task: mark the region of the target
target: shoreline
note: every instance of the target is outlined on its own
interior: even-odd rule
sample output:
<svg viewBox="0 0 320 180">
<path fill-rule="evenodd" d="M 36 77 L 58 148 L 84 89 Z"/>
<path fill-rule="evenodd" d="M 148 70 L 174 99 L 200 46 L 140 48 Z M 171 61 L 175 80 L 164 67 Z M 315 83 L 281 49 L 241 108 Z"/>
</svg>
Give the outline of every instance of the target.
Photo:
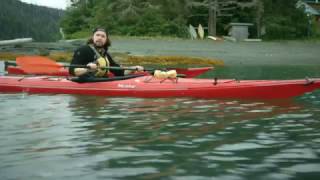
<svg viewBox="0 0 320 180">
<path fill-rule="evenodd" d="M 113 54 L 121 53 L 136 56 L 181 56 L 207 58 L 222 60 L 226 66 L 243 65 L 249 66 L 252 65 L 320 65 L 320 41 L 284 41 L 250 42 L 234 42 L 206 40 L 173 39 L 147 38 L 135 38 L 115 37 L 112 39 L 112 45 L 110 49 L 110 53 Z M 59 52 L 71 52 L 78 47 L 85 43 L 81 41 L 73 44 L 64 42 L 48 43 L 35 42 L 18 45 L 4 46 L 0 46 L 0 53 L 14 52 L 24 54 L 35 54 L 40 51 Z"/>
<path fill-rule="evenodd" d="M 239 42 L 235 43 L 229 42 L 218 42 L 210 40 L 149 40 L 131 39 L 129 40 L 117 39 L 113 41 L 113 45 L 110 49 L 111 52 L 115 51 L 118 52 L 129 52 L 134 55 L 179 55 L 195 57 L 203 57 L 223 60 L 225 65 L 320 65 L 320 42 L 302 42 L 298 41 L 272 42 Z"/>
</svg>

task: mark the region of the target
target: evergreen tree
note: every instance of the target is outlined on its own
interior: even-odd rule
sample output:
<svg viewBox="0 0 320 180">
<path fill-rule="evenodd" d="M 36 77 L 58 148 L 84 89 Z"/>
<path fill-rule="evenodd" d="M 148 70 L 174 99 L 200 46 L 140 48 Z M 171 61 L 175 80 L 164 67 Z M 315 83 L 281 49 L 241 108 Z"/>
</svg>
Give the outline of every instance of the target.
<svg viewBox="0 0 320 180">
<path fill-rule="evenodd" d="M 59 19 L 63 16 L 64 12 L 60 10 L 28 4 L 23 3 L 17 0 L 1 0 L 0 3 L 1 8 L 0 15 L 0 39 L 11 39 L 18 38 L 31 37 L 37 41 L 54 41 L 60 39 L 59 28 Z"/>
<path fill-rule="evenodd" d="M 265 10 L 263 23 L 266 29 L 266 34 L 263 36 L 268 39 L 294 39 L 298 37 L 307 37 L 307 17 L 301 9 L 297 9 L 296 6 L 297 0 L 263 0 L 264 4 Z"/>
<path fill-rule="evenodd" d="M 208 27 L 209 34 L 226 35 L 226 26 L 231 22 L 243 22 L 256 24 L 250 33 L 257 37 L 262 37 L 268 39 L 284 39 L 301 38 L 306 36 L 307 24 L 307 20 L 305 14 L 300 10 L 296 8 L 296 4 L 297 0 L 173 0 L 107 0 L 72 0 L 72 7 L 67 10 L 66 15 L 63 19 L 62 25 L 69 37 L 77 37 L 77 35 L 89 34 L 92 28 L 98 26 L 107 27 L 112 34 L 140 36 L 170 36 L 187 37 L 188 33 L 186 30 L 189 24 L 197 25 L 201 24 Z M 265 32 L 262 36 L 262 32 Z"/>
</svg>

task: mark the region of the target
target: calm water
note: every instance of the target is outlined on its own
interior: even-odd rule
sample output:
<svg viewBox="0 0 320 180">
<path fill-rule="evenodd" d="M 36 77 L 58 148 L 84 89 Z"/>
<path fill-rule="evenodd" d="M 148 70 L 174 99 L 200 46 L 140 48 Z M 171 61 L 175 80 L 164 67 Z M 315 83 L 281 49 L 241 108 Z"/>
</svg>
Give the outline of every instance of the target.
<svg viewBox="0 0 320 180">
<path fill-rule="evenodd" d="M 254 179 L 270 180 L 303 179 L 319 179 L 320 172 L 320 90 L 291 100 L 265 101 L 212 100 L 181 98 L 161 99 L 119 98 L 96 97 L 92 96 L 54 95 L 0 94 L 0 176 L 0 180 L 37 179 L 145 179 L 210 180 L 214 179 L 231 180 Z M 320 77 L 320 67 L 302 66 L 270 66 L 260 67 L 256 66 L 246 67 L 238 66 L 234 67 L 220 68 L 203 76 L 210 78 L 215 76 L 228 78 L 235 77 L 239 79 L 284 79 L 310 77 Z"/>
</svg>

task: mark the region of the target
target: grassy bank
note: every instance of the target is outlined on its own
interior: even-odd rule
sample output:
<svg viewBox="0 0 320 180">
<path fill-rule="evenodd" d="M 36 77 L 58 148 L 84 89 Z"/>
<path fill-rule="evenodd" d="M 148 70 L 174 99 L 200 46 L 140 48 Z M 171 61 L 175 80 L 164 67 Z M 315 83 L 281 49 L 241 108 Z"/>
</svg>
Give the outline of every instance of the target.
<svg viewBox="0 0 320 180">
<path fill-rule="evenodd" d="M 139 64 L 144 65 L 164 65 L 187 66 L 216 66 L 224 64 L 225 66 L 242 65 L 246 66 L 267 65 L 312 65 L 319 66 L 320 62 L 320 41 L 279 41 L 257 42 L 239 42 L 235 43 L 223 41 L 219 42 L 207 39 L 203 40 L 193 40 L 173 38 L 155 38 L 112 37 L 112 45 L 109 51 L 115 60 L 122 64 L 135 65 Z M 47 56 L 57 61 L 62 61 L 67 62 L 71 59 L 73 51 L 85 43 L 85 40 L 51 43 L 32 43 L 20 45 L 20 47 L 11 49 L 6 48 L 0 49 L 0 59 L 9 59 L 14 60 L 17 55 L 30 54 L 42 55 Z"/>
<path fill-rule="evenodd" d="M 128 65 L 147 65 L 168 66 L 166 65 L 175 66 L 223 66 L 224 62 L 221 60 L 212 59 L 206 58 L 195 57 L 177 56 L 139 56 L 129 55 L 125 53 L 113 53 L 114 58 L 121 64 Z M 69 62 L 72 58 L 73 53 L 71 52 L 49 52 L 51 53 L 45 55 L 43 54 L 33 54 L 36 55 L 40 55 L 45 56 L 49 58 L 58 62 Z M 0 52 L 0 59 L 10 60 L 14 61 L 17 57 L 22 56 L 24 56 L 24 54 L 18 53 L 8 53 Z"/>
</svg>

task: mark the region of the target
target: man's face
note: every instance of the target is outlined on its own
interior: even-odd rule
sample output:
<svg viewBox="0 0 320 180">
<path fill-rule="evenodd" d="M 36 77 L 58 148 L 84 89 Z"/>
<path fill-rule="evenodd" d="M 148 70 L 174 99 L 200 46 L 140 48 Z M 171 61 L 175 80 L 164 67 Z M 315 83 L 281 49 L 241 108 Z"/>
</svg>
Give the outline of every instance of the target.
<svg viewBox="0 0 320 180">
<path fill-rule="evenodd" d="M 93 41 L 95 45 L 95 46 L 99 47 L 103 47 L 105 44 L 107 40 L 107 36 L 105 32 L 101 31 L 98 31 L 94 33 L 93 37 Z"/>
</svg>

